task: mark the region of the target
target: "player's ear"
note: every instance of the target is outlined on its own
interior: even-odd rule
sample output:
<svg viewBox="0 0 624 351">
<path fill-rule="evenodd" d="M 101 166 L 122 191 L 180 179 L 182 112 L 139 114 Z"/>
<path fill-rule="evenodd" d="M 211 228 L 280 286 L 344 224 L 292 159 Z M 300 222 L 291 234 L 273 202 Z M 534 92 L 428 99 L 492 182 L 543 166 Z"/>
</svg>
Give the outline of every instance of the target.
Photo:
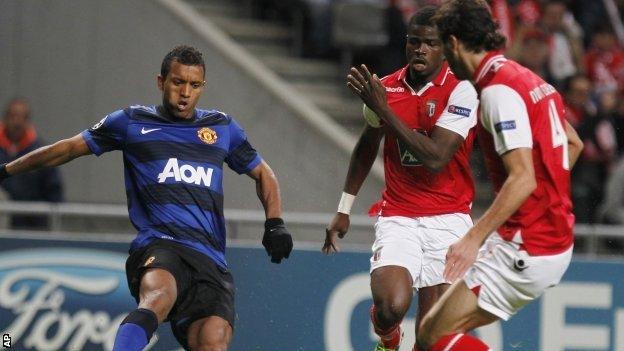
<svg viewBox="0 0 624 351">
<path fill-rule="evenodd" d="M 160 91 L 163 91 L 164 89 L 164 83 L 165 79 L 162 75 L 158 75 L 157 78 L 157 84 Z"/>
<path fill-rule="evenodd" d="M 450 35 L 448 39 L 449 46 L 453 52 L 454 52 L 458 51 L 459 47 L 459 41 L 456 36 L 452 35 Z"/>
</svg>

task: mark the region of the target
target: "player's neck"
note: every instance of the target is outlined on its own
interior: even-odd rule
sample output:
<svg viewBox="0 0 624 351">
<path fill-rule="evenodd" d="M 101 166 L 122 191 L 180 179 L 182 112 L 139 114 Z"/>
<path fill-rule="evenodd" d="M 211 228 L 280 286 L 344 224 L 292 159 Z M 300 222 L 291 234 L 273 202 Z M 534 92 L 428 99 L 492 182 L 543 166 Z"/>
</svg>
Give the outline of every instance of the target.
<svg viewBox="0 0 624 351">
<path fill-rule="evenodd" d="M 156 109 L 159 115 L 171 121 L 178 122 L 186 122 L 190 123 L 194 121 L 196 117 L 195 112 L 194 110 L 192 117 L 187 119 L 177 117 L 172 113 L 163 105 L 158 105 Z"/>
<path fill-rule="evenodd" d="M 489 52 L 487 51 L 482 51 L 477 53 L 469 52 L 464 53 L 463 57 L 461 58 L 465 66 L 467 71 L 472 79 L 474 79 L 474 75 L 481 64 L 483 60 Z"/>
</svg>

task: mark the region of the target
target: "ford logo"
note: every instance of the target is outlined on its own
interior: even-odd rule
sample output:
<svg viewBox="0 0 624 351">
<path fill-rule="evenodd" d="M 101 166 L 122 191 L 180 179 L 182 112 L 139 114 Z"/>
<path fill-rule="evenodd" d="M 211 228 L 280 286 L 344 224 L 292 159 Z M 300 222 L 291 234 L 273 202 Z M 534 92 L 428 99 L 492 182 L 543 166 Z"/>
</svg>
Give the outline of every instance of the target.
<svg viewBox="0 0 624 351">
<path fill-rule="evenodd" d="M 15 250 L 0 252 L 0 329 L 2 333 L 10 335 L 15 347 L 38 350 L 48 350 L 67 349 L 72 350 L 95 349 L 112 349 L 116 332 L 119 324 L 128 312 L 136 308 L 133 300 L 128 292 L 124 269 L 126 255 L 107 251 L 66 248 L 46 248 L 44 249 Z"/>
</svg>

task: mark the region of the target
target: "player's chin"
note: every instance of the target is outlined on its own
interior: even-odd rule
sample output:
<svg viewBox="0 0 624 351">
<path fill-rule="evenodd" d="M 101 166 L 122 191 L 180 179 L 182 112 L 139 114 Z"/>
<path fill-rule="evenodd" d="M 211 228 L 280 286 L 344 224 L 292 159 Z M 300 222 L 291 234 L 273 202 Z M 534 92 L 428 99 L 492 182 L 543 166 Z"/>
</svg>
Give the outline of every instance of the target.
<svg viewBox="0 0 624 351">
<path fill-rule="evenodd" d="M 191 118 L 192 115 L 190 111 L 186 111 L 175 110 L 174 112 L 174 116 L 179 119 L 187 119 Z"/>
<path fill-rule="evenodd" d="M 428 64 L 419 62 L 417 63 L 411 63 L 410 66 L 412 70 L 416 73 L 424 73 L 430 70 Z"/>
</svg>

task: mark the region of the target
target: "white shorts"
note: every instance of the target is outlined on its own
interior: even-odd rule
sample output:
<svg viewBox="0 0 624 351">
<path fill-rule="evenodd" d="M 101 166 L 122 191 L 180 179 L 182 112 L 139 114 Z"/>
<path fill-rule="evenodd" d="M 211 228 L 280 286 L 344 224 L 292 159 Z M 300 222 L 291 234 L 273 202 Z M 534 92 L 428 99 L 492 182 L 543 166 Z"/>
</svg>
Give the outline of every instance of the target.
<svg viewBox="0 0 624 351">
<path fill-rule="evenodd" d="M 548 288 L 557 285 L 570 264 L 572 253 L 572 247 L 560 254 L 544 256 L 530 256 L 526 251 L 518 249 L 520 244 L 502 239 L 497 233 L 493 233 L 485 242 L 484 247 L 477 260 L 464 276 L 464 280 L 470 290 L 478 287 L 478 306 L 506 321 L 521 308 L 529 302 L 537 298 Z"/>
<path fill-rule="evenodd" d="M 375 225 L 375 232 L 376 238 L 372 248 L 372 256 L 370 260 L 370 272 L 378 268 L 386 266 L 398 266 L 406 268 L 411 275 L 414 289 L 447 283 L 443 276 L 448 247 L 464 235 L 473 225 L 471 217 L 467 214 L 457 213 L 426 217 L 419 217 L 411 218 L 398 216 L 386 217 L 379 217 Z"/>
</svg>

